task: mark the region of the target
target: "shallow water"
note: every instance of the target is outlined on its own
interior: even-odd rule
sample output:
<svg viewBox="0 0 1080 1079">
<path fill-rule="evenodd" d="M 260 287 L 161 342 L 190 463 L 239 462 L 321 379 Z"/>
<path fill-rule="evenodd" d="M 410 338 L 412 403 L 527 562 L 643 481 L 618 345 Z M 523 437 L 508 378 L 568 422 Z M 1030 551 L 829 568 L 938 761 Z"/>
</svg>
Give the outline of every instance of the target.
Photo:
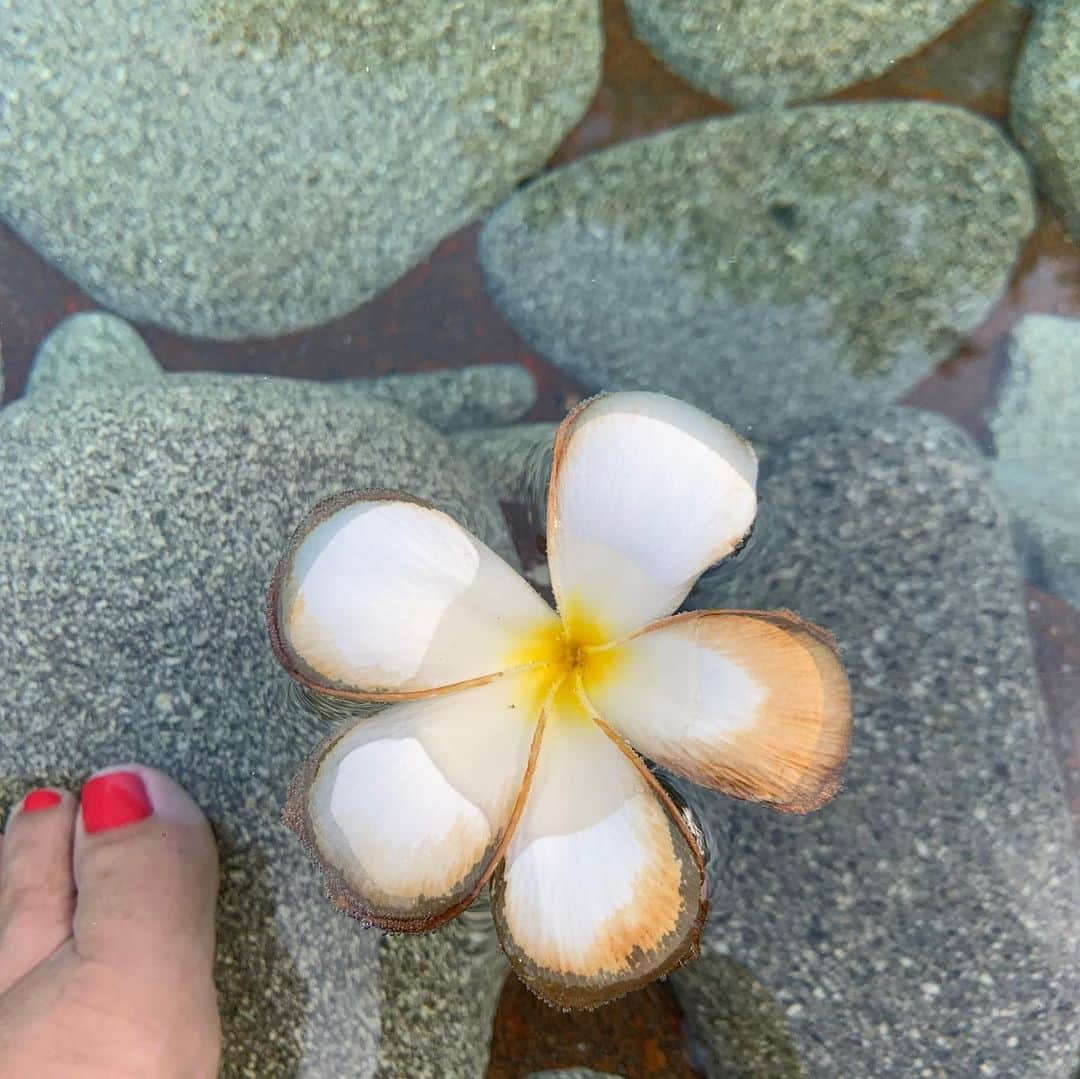
<svg viewBox="0 0 1080 1079">
<path fill-rule="evenodd" d="M 1075 17 L 1061 58 L 1037 42 L 1032 3 L 984 0 L 913 52 L 868 72 L 868 45 L 852 55 L 850 77 L 804 100 L 865 110 L 849 123 L 791 125 L 721 99 L 663 64 L 637 36 L 623 0 L 602 0 L 603 57 L 589 56 L 589 3 L 538 3 L 523 30 L 502 16 L 478 49 L 476 10 L 388 16 L 377 2 L 342 15 L 335 4 L 214 3 L 213 34 L 200 25 L 201 3 L 168 5 L 183 33 L 169 62 L 179 114 L 201 140 L 216 126 L 226 135 L 186 157 L 161 130 L 170 111 L 149 98 L 137 14 L 109 23 L 125 5 L 0 0 L 0 240 L 0 350 L 3 366 L 0 646 L 5 805 L 36 777 L 70 783 L 113 757 L 142 756 L 182 777 L 228 836 L 232 889 L 223 900 L 224 1075 L 524 1075 L 578 1065 L 621 1076 L 927 1075 L 1072 1076 L 1080 1065 L 1080 494 L 1080 204 L 1080 178 L 1047 171 L 1046 136 L 1068 168 L 1080 143 L 1061 67 L 1080 56 Z M 541 592 L 552 431 L 513 446 L 494 431 L 519 421 L 556 421 L 594 390 L 645 386 L 677 392 L 745 432 L 761 453 L 760 509 L 749 542 L 702 578 L 688 606 L 788 607 L 836 632 L 854 686 L 856 731 L 844 789 L 832 805 L 802 820 L 720 801 L 672 779 L 708 838 L 711 915 L 703 958 L 685 972 L 593 1013 L 567 1015 L 541 1004 L 503 971 L 483 899 L 443 948 L 379 943 L 373 931 L 324 921 L 323 900 L 277 817 L 293 768 L 335 724 L 363 713 L 279 679 L 264 638 L 261 593 L 291 527 L 330 489 L 424 480 L 427 497 L 472 513 L 471 527 L 497 535 L 502 510 L 520 561 Z M 368 378 L 497 364 L 520 365 L 536 384 L 534 401 L 493 382 L 417 391 L 411 405 L 450 438 L 341 405 Z M 70 314 L 102 310 L 131 315 L 165 381 L 135 385 L 138 345 L 80 339 L 30 371 L 44 340 Z M 638 138 L 734 114 L 750 135 L 635 160 L 596 156 Z M 246 396 L 172 378 L 197 371 L 347 383 L 326 396 Z M 193 336 L 174 327 L 273 319 L 276 305 L 289 316 L 274 335 Z M 891 101 L 954 104 L 972 124 L 928 112 L 883 114 Z M 719 75 L 745 94 L 753 83 L 733 45 Z M 339 27 L 354 45 L 372 36 L 374 61 L 334 55 Z M 499 477 L 459 430 L 489 428 Z M 224 168 L 246 146 L 261 187 L 244 192 L 244 169 Z M 724 184 L 679 186 L 702 159 Z M 1058 103 L 1042 137 L 1023 126 Z M 192 203 L 165 204 L 178 176 Z M 1045 0 L 1038 18 L 1057 18 L 1065 0 Z M 266 882 L 257 905 L 237 880 Z M 356 91 L 345 124 L 331 106 Z M 264 1050 L 264 1028 L 286 1031 Z M 261 930 L 242 928 L 253 905 Z"/>
</svg>

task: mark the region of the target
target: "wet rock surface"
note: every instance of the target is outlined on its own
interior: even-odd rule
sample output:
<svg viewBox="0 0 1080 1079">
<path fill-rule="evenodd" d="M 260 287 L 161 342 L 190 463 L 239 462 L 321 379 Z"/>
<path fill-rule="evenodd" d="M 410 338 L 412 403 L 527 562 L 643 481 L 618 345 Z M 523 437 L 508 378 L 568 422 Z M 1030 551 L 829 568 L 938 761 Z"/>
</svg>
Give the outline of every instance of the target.
<svg viewBox="0 0 1080 1079">
<path fill-rule="evenodd" d="M 422 990 L 409 998 L 417 1007 L 388 1021 L 412 969 L 420 976 L 432 963 L 336 914 L 323 897 L 321 881 L 278 818 L 288 781 L 325 726 L 296 707 L 266 642 L 263 609 L 266 582 L 291 530 L 314 501 L 338 489 L 369 485 L 404 487 L 447 510 L 506 555 L 512 556 L 498 508 L 434 431 L 387 403 L 343 397 L 336 388 L 294 381 L 176 375 L 126 389 L 81 390 L 56 409 L 53 395 L 35 394 L 0 414 L 0 668 L 6 673 L 0 737 L 0 803 L 8 807 L 29 785 L 44 781 L 77 786 L 88 772 L 111 761 L 140 760 L 176 775 L 214 821 L 223 855 L 217 976 L 225 1028 L 225 1076 L 371 1076 L 380 1056 L 392 1059 L 398 1039 L 422 1055 L 425 1039 L 469 1028 L 490 1035 L 487 1007 L 465 955 L 449 938 L 430 946 L 454 950 L 458 961 L 438 964 L 472 991 L 458 994 L 455 1025 L 429 1030 Z M 450 996 L 445 979 L 426 986 L 438 1001 Z"/>
<path fill-rule="evenodd" d="M 559 424 L 538 422 L 474 430 L 462 430 L 451 433 L 450 442 L 461 458 L 469 463 L 497 497 L 508 502 L 538 502 L 542 500 L 551 464 L 551 454 Z"/>
<path fill-rule="evenodd" d="M 676 972 L 671 979 L 685 1012 L 692 1036 L 700 1047 L 708 1079 L 800 1079 L 804 1074 L 782 1012 L 769 992 L 757 982 L 751 972 L 726 956 L 707 949 L 698 959 Z"/>
<path fill-rule="evenodd" d="M 1011 122 L 1036 171 L 1040 183 L 1064 212 L 1074 236 L 1080 240 L 1080 77 L 1080 7 L 1072 0 L 1044 0 L 1037 7 L 1036 17 L 1025 42 L 1012 90 Z"/>
<path fill-rule="evenodd" d="M 969 439 L 940 418 L 900 410 L 794 441 L 771 456 L 760 489 L 769 534 L 734 574 L 700 585 L 694 605 L 793 609 L 837 634 L 854 689 L 855 729 L 842 792 L 829 807 L 802 819 L 707 796 L 695 800 L 728 854 L 706 944 L 744 964 L 776 998 L 809 1075 L 1069 1075 L 1075 1064 L 1080 983 L 1077 860 L 1059 769 L 1049 745 L 1007 518 Z"/>
<path fill-rule="evenodd" d="M 69 0 L 45 6 L 30 0 L 2 0 L 0 23 L 12 29 L 0 41 L 0 216 L 98 300 L 129 317 L 199 336 L 231 338 L 293 331 L 342 314 L 398 278 L 448 234 L 509 193 L 518 180 L 536 170 L 585 110 L 598 78 L 601 40 L 596 0 L 543 0 L 525 5 L 498 0 L 448 6 L 416 0 L 390 5 L 350 5 L 327 0 L 171 0 L 165 3 Z"/>
<path fill-rule="evenodd" d="M 947 356 L 1001 295 L 1022 240 L 1034 223 L 1031 189 L 1025 163 L 995 127 L 963 110 L 917 102 L 750 113 L 691 125 L 609 149 L 540 178 L 497 210 L 481 232 L 480 255 L 490 291 L 502 313 L 531 346 L 592 389 L 656 388 L 691 401 L 765 442 L 785 437 L 821 419 L 891 402 Z"/>
<path fill-rule="evenodd" d="M 798 0 L 775 0 L 767 4 L 748 4 L 735 0 L 627 0 L 636 32 L 665 63 L 695 86 L 737 106 L 773 106 L 820 97 L 849 84 L 880 74 L 896 61 L 929 42 L 976 4 L 974 0 L 921 0 L 895 5 L 873 0 L 822 0 L 810 5 Z"/>
<path fill-rule="evenodd" d="M 26 394 L 55 391 L 70 392 L 81 386 L 92 388 L 109 384 L 121 386 L 162 378 L 164 374 L 149 348 L 134 328 L 122 319 L 102 312 L 75 315 L 60 323 L 38 349 L 26 388 Z"/>
<path fill-rule="evenodd" d="M 1080 320 L 1030 314 L 1015 328 L 1010 353 L 1010 366 L 990 421 L 996 452 L 990 468 L 1013 515 L 1014 530 L 1028 580 L 1080 606 L 1080 357 Z"/>
<path fill-rule="evenodd" d="M 514 364 L 486 364 L 454 369 L 351 379 L 330 383 L 344 398 L 384 401 L 413 414 L 440 432 L 462 431 L 463 445 L 472 455 L 477 465 L 497 479 L 496 464 L 482 448 L 489 445 L 485 424 L 508 424 L 532 408 L 536 399 L 536 384 L 526 369 Z M 26 395 L 55 390 L 70 392 L 113 385 L 121 387 L 162 378 L 165 374 L 137 330 L 121 318 L 102 312 L 76 314 L 58 324 L 36 353 L 27 381 Z M 499 434 L 491 431 L 491 447 L 499 445 Z M 517 432 L 528 425 L 518 425 L 505 430 Z M 511 441 L 511 446 L 520 443 L 519 433 Z"/>
<path fill-rule="evenodd" d="M 499 993 L 509 968 L 498 945 L 492 922 L 486 912 L 469 911 L 437 932 L 418 935 L 386 936 L 381 944 L 380 1011 L 383 1022 L 378 1054 L 377 1079 L 482 1079 L 486 1076 L 492 1025 Z"/>
<path fill-rule="evenodd" d="M 519 365 L 491 364 L 433 372 L 381 376 L 376 378 L 347 380 L 336 384 L 342 391 L 369 395 L 392 403 L 421 417 L 433 427 L 444 432 L 475 428 L 491 424 L 508 424 L 518 419 L 534 405 L 536 400 L 536 385 L 529 373 Z"/>
</svg>

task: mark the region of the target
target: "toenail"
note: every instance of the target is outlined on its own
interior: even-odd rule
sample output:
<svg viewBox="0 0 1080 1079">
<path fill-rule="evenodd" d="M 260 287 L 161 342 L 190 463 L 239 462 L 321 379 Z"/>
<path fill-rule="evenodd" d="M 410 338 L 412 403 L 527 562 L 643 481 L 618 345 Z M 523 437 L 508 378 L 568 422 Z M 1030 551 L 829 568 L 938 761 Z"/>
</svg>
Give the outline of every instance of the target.
<svg viewBox="0 0 1080 1079">
<path fill-rule="evenodd" d="M 54 807 L 62 801 L 61 797 L 57 792 L 47 789 L 36 789 L 27 794 L 22 805 L 22 810 L 27 813 Z"/>
<path fill-rule="evenodd" d="M 150 816 L 153 810 L 142 778 L 134 772 L 116 771 L 93 777 L 83 786 L 81 794 L 81 808 L 83 823 L 87 833 L 93 834 L 117 828 L 137 822 Z"/>
</svg>

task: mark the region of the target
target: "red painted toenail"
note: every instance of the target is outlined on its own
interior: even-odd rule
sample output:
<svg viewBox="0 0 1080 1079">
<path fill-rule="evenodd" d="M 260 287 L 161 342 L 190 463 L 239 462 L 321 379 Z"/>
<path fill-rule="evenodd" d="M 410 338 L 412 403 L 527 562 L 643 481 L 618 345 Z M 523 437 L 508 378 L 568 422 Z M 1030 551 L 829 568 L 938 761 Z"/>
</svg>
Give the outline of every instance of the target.
<svg viewBox="0 0 1080 1079">
<path fill-rule="evenodd" d="M 91 778 L 84 786 L 81 793 L 81 806 L 83 822 L 87 833 L 92 834 L 110 830 L 140 821 L 151 815 L 152 807 L 143 780 L 135 773 L 121 771 L 109 773 Z"/>
<path fill-rule="evenodd" d="M 23 802 L 22 808 L 24 812 L 32 812 L 49 808 L 58 805 L 62 800 L 60 795 L 54 791 L 46 789 L 37 789 L 27 794 Z"/>
</svg>

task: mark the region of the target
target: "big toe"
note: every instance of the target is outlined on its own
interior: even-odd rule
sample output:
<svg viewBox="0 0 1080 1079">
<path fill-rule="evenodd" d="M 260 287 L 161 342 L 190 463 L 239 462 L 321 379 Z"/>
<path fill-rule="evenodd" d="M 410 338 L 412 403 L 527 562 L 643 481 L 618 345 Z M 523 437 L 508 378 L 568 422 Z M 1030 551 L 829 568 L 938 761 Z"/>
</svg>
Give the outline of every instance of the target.
<svg viewBox="0 0 1080 1079">
<path fill-rule="evenodd" d="M 71 936 L 74 899 L 72 848 L 76 804 L 69 792 L 41 788 L 29 793 L 10 814 L 0 850 L 0 994 L 51 954 Z"/>
<path fill-rule="evenodd" d="M 218 875 L 217 852 L 207 820 L 190 796 L 168 776 L 141 765 L 124 765 L 94 775 L 83 787 L 74 848 L 74 873 L 77 896 L 73 927 L 76 949 L 82 957 L 135 972 L 149 968 L 151 974 L 189 978 L 209 976 L 214 954 L 214 920 Z"/>
</svg>

